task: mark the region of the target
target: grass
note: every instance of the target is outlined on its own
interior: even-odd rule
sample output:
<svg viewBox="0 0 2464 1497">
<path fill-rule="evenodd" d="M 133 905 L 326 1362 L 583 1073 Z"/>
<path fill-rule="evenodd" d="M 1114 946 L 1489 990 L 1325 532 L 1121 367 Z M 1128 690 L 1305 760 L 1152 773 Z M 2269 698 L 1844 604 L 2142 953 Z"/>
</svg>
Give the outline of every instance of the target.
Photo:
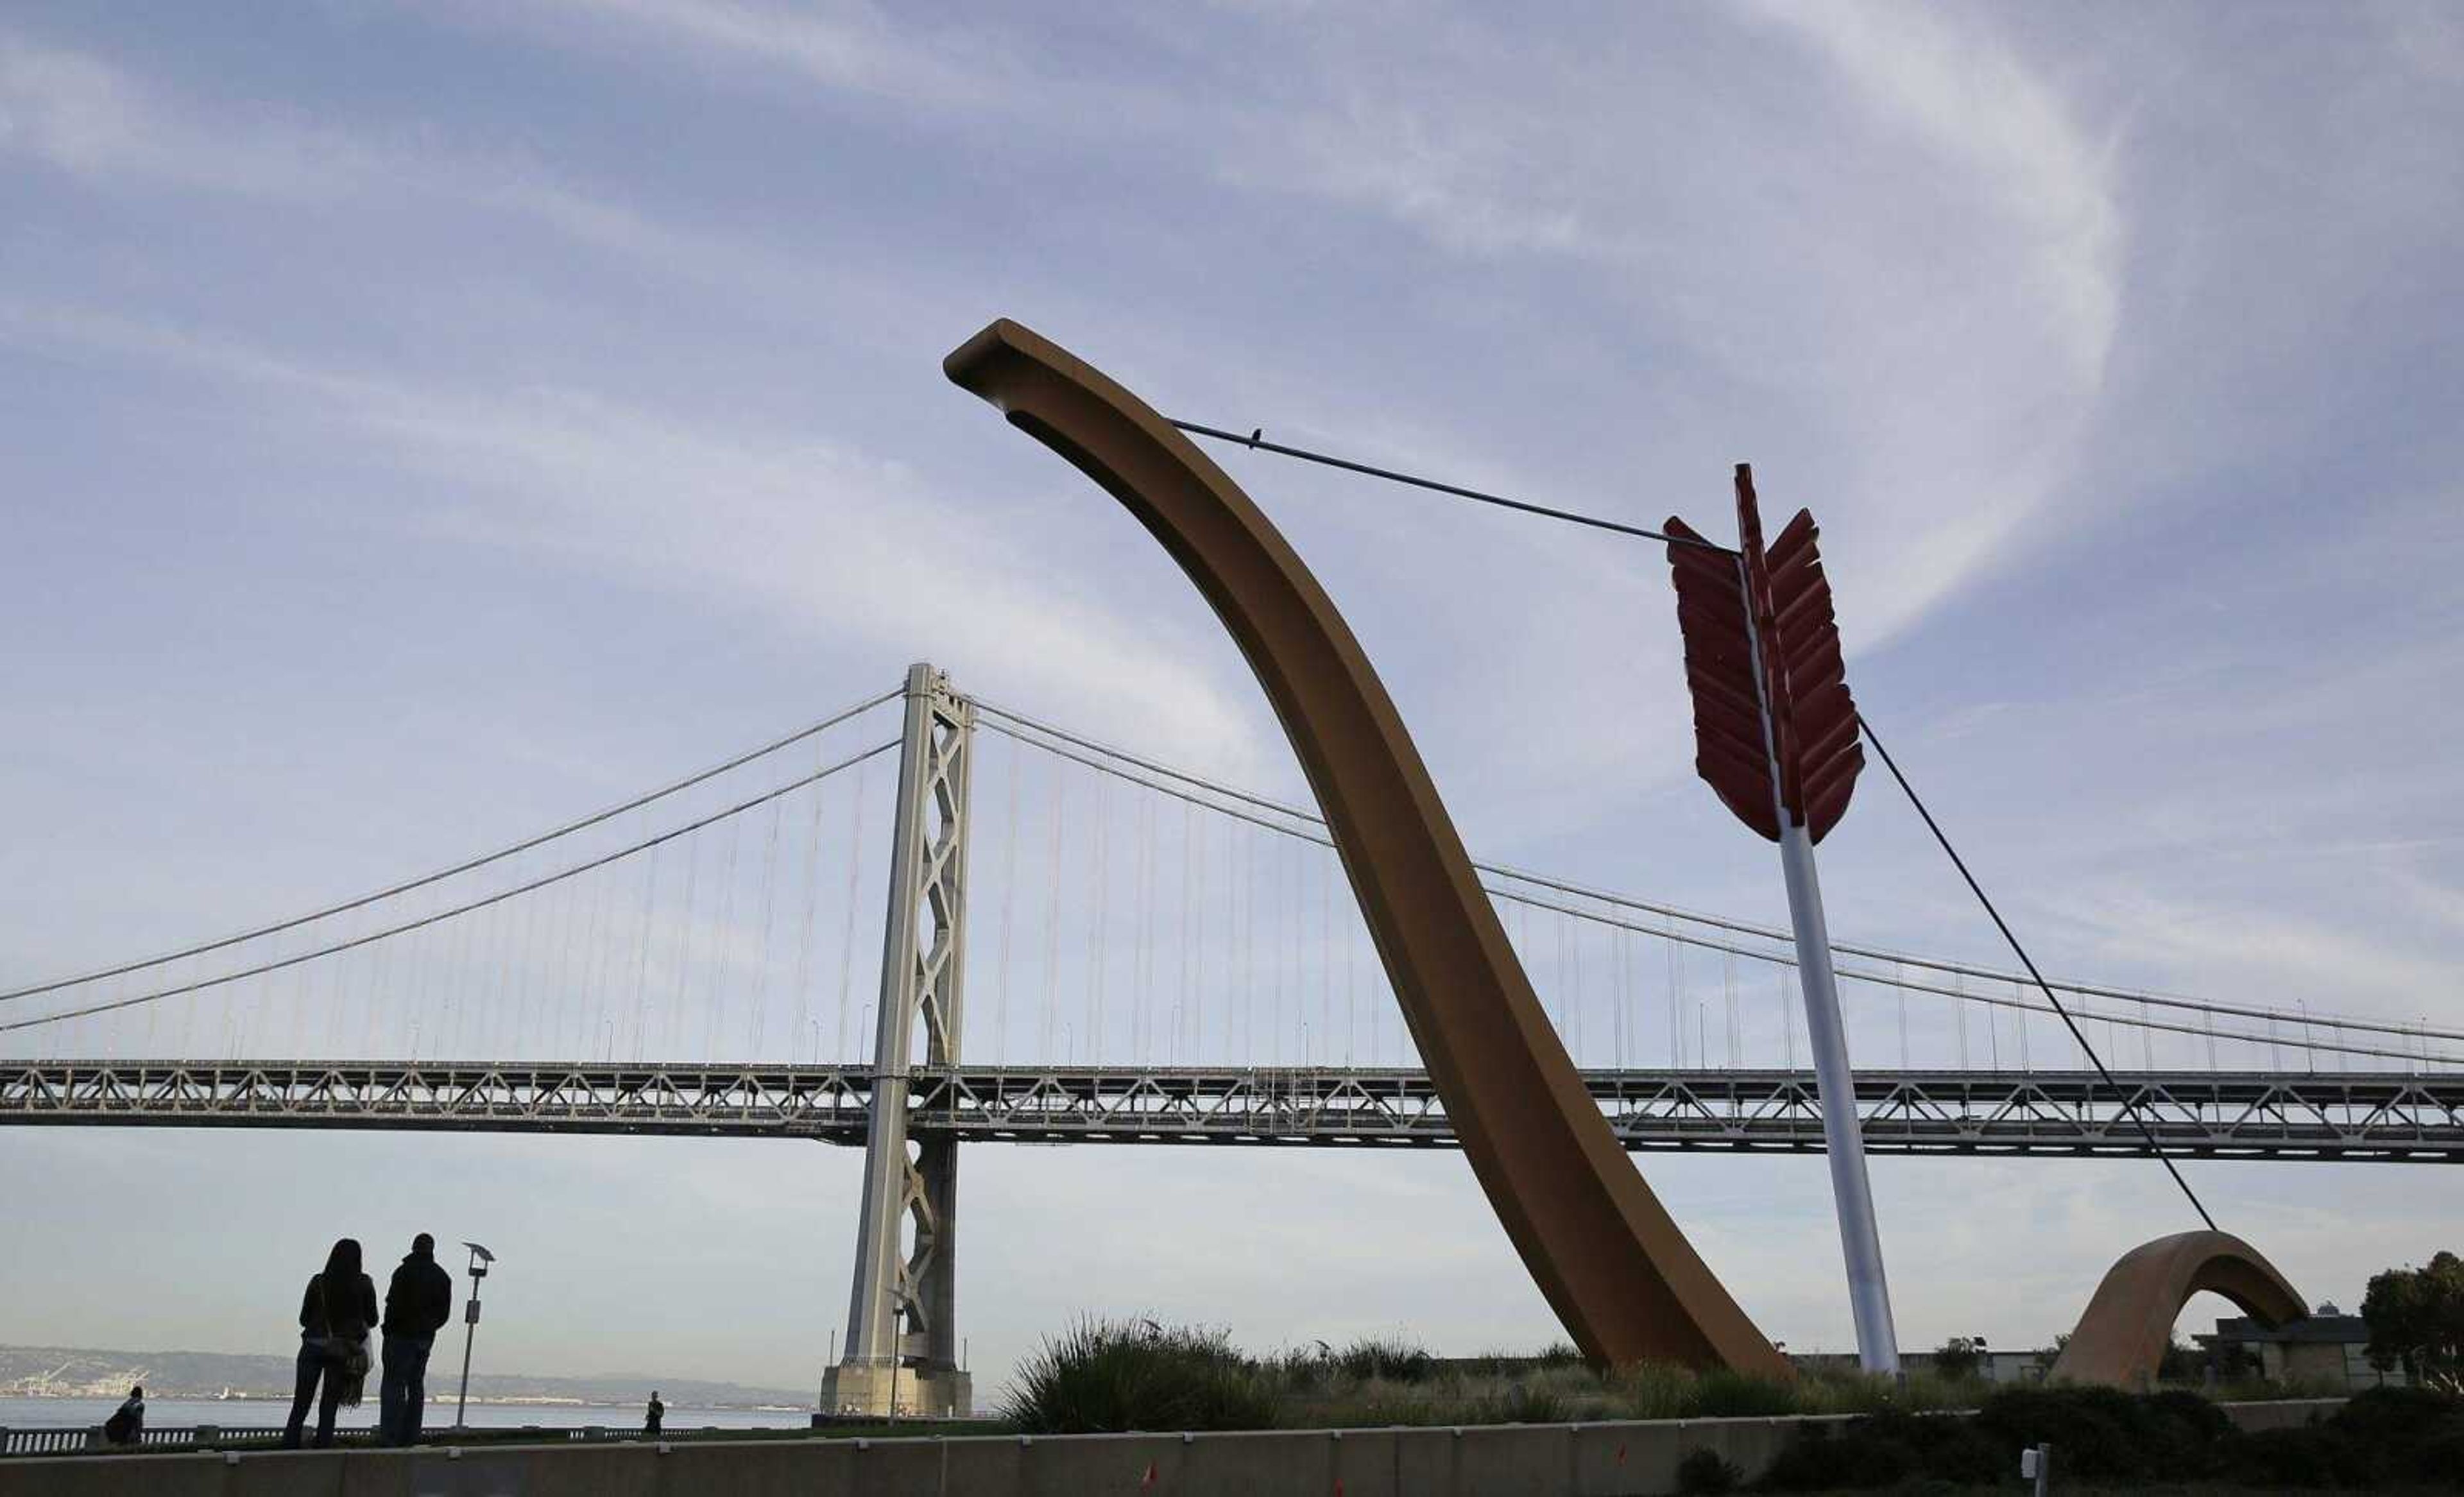
<svg viewBox="0 0 2464 1497">
<path fill-rule="evenodd" d="M 1270 1427 L 1278 1421 L 1274 1380 L 1266 1370 L 1230 1346 L 1226 1332 L 1202 1328 L 1164 1328 L 1151 1321 L 1114 1321 L 1086 1318 L 1046 1341 L 1023 1363 L 1000 1411 L 1002 1419 L 1023 1433 L 1236 1430 Z"/>
<path fill-rule="evenodd" d="M 1725 1372 L 1700 1374 L 1673 1365 L 1644 1364 L 1603 1373 L 1583 1363 L 1571 1347 L 1551 1347 L 1535 1356 L 1500 1354 L 1445 1361 L 1403 1335 L 1366 1336 L 1339 1348 L 1321 1342 L 1259 1357 L 1239 1351 L 1221 1329 L 1165 1328 L 1151 1321 L 1085 1319 L 1046 1341 L 1023 1366 L 1000 1412 L 1004 1420 L 1025 1433 L 1569 1422 L 1614 1420 L 1910 1412 L 1974 1407 L 1985 1385 L 1916 1375 L 1899 1387 L 1852 1374 L 1809 1374 L 1789 1384 Z"/>
<path fill-rule="evenodd" d="M 1564 1345 L 1521 1357 L 1502 1353 L 1446 1360 L 1401 1334 L 1364 1336 L 1339 1348 L 1321 1341 L 1262 1356 L 1243 1352 L 1221 1328 L 1167 1328 L 1150 1320 L 1086 1319 L 1045 1342 L 1022 1368 L 999 1413 L 1021 1433 L 1055 1433 L 1468 1425 L 1813 1415 L 1865 1416 L 1859 1445 L 1844 1442 L 1803 1468 L 1789 1484 L 1854 1482 L 1835 1464 L 1853 1452 L 1867 1478 L 1919 1469 L 1943 1482 L 1983 1482 L 2003 1475 L 1986 1444 L 2018 1446 L 2022 1433 L 2078 1454 L 2069 1470 L 2080 1479 L 2231 1475 L 2195 1464 L 2230 1442 L 2211 1400 L 2180 1389 L 2139 1399 L 2101 1390 L 1994 1388 L 1979 1380 L 1916 1373 L 1896 1383 L 1847 1371 L 1809 1371 L 1787 1382 L 1662 1364 L 1595 1370 Z M 2215 1391 L 2218 1398 L 2316 1396 L 2315 1388 L 2238 1384 Z M 2099 1468 L 2101 1454 L 2126 1448 L 2151 1451 L 2145 1466 L 2109 1473 Z M 1911 1416 L 1952 1410 L 1982 1410 L 1975 1421 L 1919 1420 Z"/>
</svg>

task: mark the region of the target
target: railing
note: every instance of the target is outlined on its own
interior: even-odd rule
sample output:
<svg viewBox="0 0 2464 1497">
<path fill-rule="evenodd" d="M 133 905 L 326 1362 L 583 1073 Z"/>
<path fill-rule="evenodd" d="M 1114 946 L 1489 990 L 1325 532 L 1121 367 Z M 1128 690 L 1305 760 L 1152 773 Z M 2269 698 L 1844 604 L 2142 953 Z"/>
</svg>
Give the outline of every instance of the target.
<svg viewBox="0 0 2464 1497">
<path fill-rule="evenodd" d="M 25 1427 L 0 1426 L 0 1456 L 52 1456 L 84 1454 L 126 1454 L 131 1450 L 264 1449 L 278 1446 L 285 1433 L 284 1426 L 176 1426 L 143 1429 L 133 1446 L 108 1444 L 99 1424 Z M 424 1434 L 424 1444 L 572 1442 L 577 1442 L 638 1441 L 649 1437 L 644 1427 L 627 1425 L 550 1426 L 494 1426 L 452 1431 L 430 1428 Z M 701 1426 L 665 1428 L 657 1438 L 664 1440 L 694 1440 L 765 1433 L 764 1429 Z M 363 1446 L 374 1443 L 374 1431 L 363 1428 L 336 1431 L 336 1445 Z M 803 1431 L 803 1424 L 777 1428 Z"/>
</svg>

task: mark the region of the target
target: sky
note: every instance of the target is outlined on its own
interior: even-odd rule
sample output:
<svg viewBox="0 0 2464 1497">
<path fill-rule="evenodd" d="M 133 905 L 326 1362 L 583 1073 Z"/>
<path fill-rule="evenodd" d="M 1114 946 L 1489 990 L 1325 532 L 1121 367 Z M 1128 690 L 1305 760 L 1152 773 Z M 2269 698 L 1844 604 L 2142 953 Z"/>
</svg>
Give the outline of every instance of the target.
<svg viewBox="0 0 2464 1497">
<path fill-rule="evenodd" d="M 1819 515 L 1856 693 L 2047 968 L 2079 979 L 2452 1025 L 2464 917 L 2460 629 L 2464 22 L 2445 5 L 1617 5 L 792 6 L 746 0 L 511 0 L 104 10 L 20 1 L 0 23 L 0 650 L 1 987 L 223 933 L 510 841 L 889 688 L 914 659 L 990 697 L 1269 794 L 1307 796 L 1263 695 L 1203 605 L 1119 507 L 941 377 L 940 357 L 996 316 L 1052 336 L 1174 414 L 1649 525 L 1673 514 L 1727 536 L 1729 465 L 1752 461 L 1769 513 Z M 418 1229 L 497 1248 L 485 1354 L 503 1369 L 814 1384 L 844 1309 L 860 1156 L 807 1143 L 54 1129 L 0 1134 L 0 1341 L 282 1352 L 298 1284 L 344 1222 L 385 1262 Z M 1691 907 L 1770 921 L 1785 914 L 1773 860 L 1696 782 L 1663 561 L 1649 550 L 1236 452 L 1223 459 L 1314 566 L 1372 654 L 1475 850 Z M 1403 1328 L 1448 1354 L 1545 1343 L 1558 1332 L 1457 1155 L 975 1148 L 965 1155 L 960 1326 L 985 1390 L 1041 1335 L 1089 1310 L 1206 1322 L 1262 1348 Z M 2046 1342 L 2125 1246 L 2192 1222 L 2149 1163 L 1876 1159 L 1872 1170 L 1903 1344 Z M 1644 1173 L 1761 1327 L 1796 1349 L 1851 1344 L 1821 1160 L 1646 1156 Z M 2355 1302 L 2368 1273 L 2455 1245 L 2456 1185 L 2428 1167 L 2193 1164 L 2208 1203 L 2314 1298 Z M 1822 861 L 1835 935 L 1989 962 L 2006 956 L 1907 808 L 1870 778 Z"/>
</svg>

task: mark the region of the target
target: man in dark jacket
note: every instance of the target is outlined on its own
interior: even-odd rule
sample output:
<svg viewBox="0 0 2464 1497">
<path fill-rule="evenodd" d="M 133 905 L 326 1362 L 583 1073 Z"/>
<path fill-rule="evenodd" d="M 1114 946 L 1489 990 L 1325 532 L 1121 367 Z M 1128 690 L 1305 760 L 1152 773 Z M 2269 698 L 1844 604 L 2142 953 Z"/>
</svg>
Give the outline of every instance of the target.
<svg viewBox="0 0 2464 1497">
<path fill-rule="evenodd" d="M 411 1249 L 390 1277 L 384 1316 L 379 1433 L 381 1442 L 403 1447 L 418 1443 L 425 1408 L 424 1374 L 436 1333 L 451 1317 L 453 1288 L 451 1275 L 433 1261 L 433 1236 L 423 1232 L 415 1237 Z"/>
</svg>

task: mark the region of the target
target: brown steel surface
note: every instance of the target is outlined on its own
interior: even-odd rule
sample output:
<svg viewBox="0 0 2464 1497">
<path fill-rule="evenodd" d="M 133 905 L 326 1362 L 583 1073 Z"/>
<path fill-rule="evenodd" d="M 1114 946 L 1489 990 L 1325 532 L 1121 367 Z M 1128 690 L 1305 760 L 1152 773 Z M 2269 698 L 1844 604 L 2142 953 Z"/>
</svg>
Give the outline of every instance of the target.
<svg viewBox="0 0 2464 1497">
<path fill-rule="evenodd" d="M 2214 1230 L 2195 1230 L 2153 1240 L 2123 1255 L 2103 1277 L 2050 1375 L 2051 1379 L 2144 1389 L 2154 1380 L 2181 1309 L 2191 1296 L 2204 1290 L 2219 1293 L 2269 1329 L 2307 1314 L 2306 1303 L 2265 1257 L 2239 1237 Z"/>
<path fill-rule="evenodd" d="M 1297 554 L 1242 489 L 1160 415 L 1095 368 L 1006 319 L 990 324 L 947 358 L 944 372 L 1087 473 L 1152 532 L 1211 605 L 1263 685 L 1314 792 L 1408 1024 L 1485 1193 L 1537 1285 L 1581 1351 L 1597 1363 L 1665 1359 L 1786 1377 L 1793 1373 L 1707 1268 L 1621 1150 L 1546 1017 L 1396 708 L 1342 616 Z"/>
</svg>

